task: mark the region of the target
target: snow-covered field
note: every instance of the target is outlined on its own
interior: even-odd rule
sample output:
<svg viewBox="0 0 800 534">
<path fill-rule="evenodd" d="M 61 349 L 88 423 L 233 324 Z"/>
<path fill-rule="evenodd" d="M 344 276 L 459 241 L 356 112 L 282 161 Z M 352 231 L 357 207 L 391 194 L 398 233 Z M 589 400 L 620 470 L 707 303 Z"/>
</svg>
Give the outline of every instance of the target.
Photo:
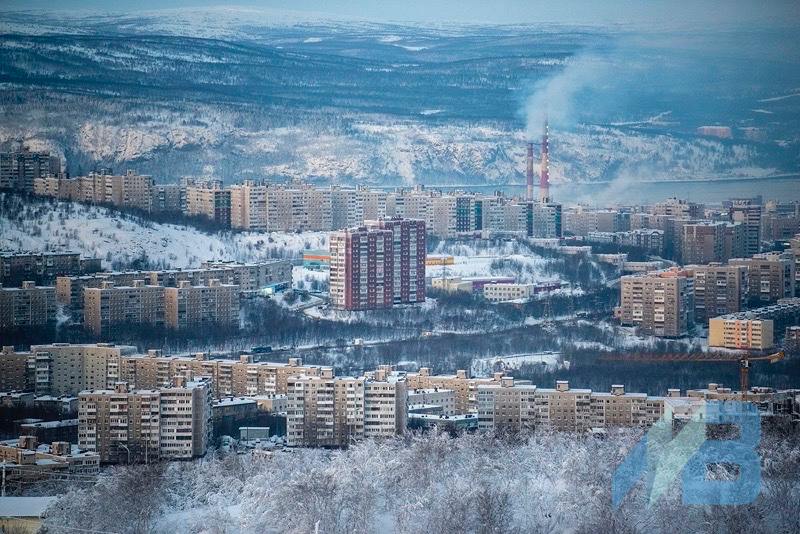
<svg viewBox="0 0 800 534">
<path fill-rule="evenodd" d="M 454 259 L 454 264 L 445 267 L 433 266 L 427 268 L 426 275 L 432 277 L 472 277 L 499 276 L 514 277 L 519 283 L 529 283 L 553 280 L 555 276 L 545 272 L 544 268 L 550 260 L 531 254 L 517 241 L 510 241 L 499 243 L 490 243 L 479 241 L 472 243 L 442 241 L 438 244 L 432 254 L 441 255 L 452 255 Z"/>
<path fill-rule="evenodd" d="M 488 377 L 495 371 L 502 371 L 509 372 L 517 369 L 524 364 L 538 364 L 542 366 L 542 370 L 553 370 L 561 363 L 561 354 L 556 352 L 541 352 L 530 354 L 519 354 L 473 359 L 471 367 L 471 376 L 476 377 Z"/>
<path fill-rule="evenodd" d="M 300 256 L 304 249 L 326 248 L 327 236 L 324 232 L 296 234 L 251 232 L 245 233 L 232 232 L 209 234 L 191 227 L 157 223 L 121 217 L 119 213 L 100 207 L 61 202 L 52 209 L 35 204 L 26 208 L 21 218 L 0 213 L 0 250 L 16 251 L 69 250 L 79 252 L 88 257 L 100 257 L 105 267 L 110 269 L 112 262 L 126 263 L 146 255 L 150 261 L 163 267 L 182 268 L 197 266 L 203 261 L 216 260 L 256 261 L 272 258 L 292 258 Z"/>
</svg>

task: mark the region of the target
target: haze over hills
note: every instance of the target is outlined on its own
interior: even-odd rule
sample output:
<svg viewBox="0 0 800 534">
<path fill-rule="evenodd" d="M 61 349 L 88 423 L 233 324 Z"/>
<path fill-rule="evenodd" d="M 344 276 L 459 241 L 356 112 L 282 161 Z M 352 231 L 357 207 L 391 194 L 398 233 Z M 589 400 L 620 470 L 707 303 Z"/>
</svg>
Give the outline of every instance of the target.
<svg viewBox="0 0 800 534">
<path fill-rule="evenodd" d="M 742 42 L 741 34 L 722 32 L 694 34 L 612 27 L 433 25 L 423 27 L 316 17 L 283 11 L 209 8 L 118 14 L 3 13 L 0 18 L 0 104 L 2 108 L 0 147 L 20 139 L 32 147 L 50 149 L 65 157 L 71 174 L 82 174 L 99 167 L 132 168 L 169 182 L 185 175 L 210 175 L 230 182 L 248 178 L 288 179 L 304 178 L 321 183 L 389 185 L 410 184 L 503 184 L 523 182 L 525 140 L 539 138 L 545 105 L 553 127 L 551 174 L 554 182 L 760 177 L 797 172 L 800 165 L 800 60 L 787 31 L 754 29 Z M 731 126 L 733 140 L 697 136 L 696 127 L 712 124 Z M 757 128 L 757 135 L 745 138 L 745 128 Z"/>
</svg>

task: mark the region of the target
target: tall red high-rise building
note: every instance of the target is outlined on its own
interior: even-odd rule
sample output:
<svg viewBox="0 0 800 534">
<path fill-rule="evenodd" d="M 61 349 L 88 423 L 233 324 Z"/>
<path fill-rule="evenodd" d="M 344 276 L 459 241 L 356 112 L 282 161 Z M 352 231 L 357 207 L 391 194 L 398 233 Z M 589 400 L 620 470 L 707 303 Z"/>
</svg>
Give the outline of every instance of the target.
<svg viewBox="0 0 800 534">
<path fill-rule="evenodd" d="M 370 221 L 364 226 L 332 233 L 330 241 L 331 262 L 330 279 L 330 296 L 332 305 L 336 308 L 350 310 L 365 310 L 387 308 L 395 304 L 407 304 L 425 301 L 425 279 L 426 233 L 424 221 L 395 218 L 386 220 Z"/>
</svg>

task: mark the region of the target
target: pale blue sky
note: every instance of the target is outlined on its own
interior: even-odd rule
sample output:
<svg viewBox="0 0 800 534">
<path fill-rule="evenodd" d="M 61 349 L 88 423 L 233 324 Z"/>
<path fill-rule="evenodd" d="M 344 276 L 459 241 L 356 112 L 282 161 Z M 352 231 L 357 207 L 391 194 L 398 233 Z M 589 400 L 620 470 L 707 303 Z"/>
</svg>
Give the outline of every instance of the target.
<svg viewBox="0 0 800 534">
<path fill-rule="evenodd" d="M 800 24 L 800 0 L 516 0 L 248 0 L 239 0 L 227 4 L 245 6 L 320 12 L 347 17 L 376 20 L 444 22 L 448 21 L 502 23 L 529 22 L 553 22 L 571 24 L 604 24 L 613 23 L 662 26 L 694 26 L 706 24 L 712 27 L 747 26 L 792 26 Z M 148 10 L 165 8 L 219 6 L 227 3 L 209 0 L 60 0 L 54 4 L 53 0 L 0 0 L 0 9 L 10 10 L 27 9 L 52 9 L 65 10 L 84 9 L 116 11 Z"/>
</svg>

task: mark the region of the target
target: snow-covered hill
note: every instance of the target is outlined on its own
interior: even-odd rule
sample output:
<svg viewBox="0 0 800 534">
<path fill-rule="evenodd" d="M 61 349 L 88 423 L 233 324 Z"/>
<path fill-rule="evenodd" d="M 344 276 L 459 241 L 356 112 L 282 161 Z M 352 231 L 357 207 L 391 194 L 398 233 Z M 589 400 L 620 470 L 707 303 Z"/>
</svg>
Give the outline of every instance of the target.
<svg viewBox="0 0 800 534">
<path fill-rule="evenodd" d="M 166 183 L 187 175 L 212 175 L 230 182 L 252 177 L 279 180 L 302 178 L 324 183 L 504 185 L 523 181 L 526 134 L 538 141 L 541 124 L 529 123 L 526 103 L 542 84 L 563 80 L 570 120 L 552 121 L 551 175 L 554 182 L 592 182 L 618 179 L 645 180 L 751 176 L 797 171 L 797 99 L 784 98 L 796 91 L 800 80 L 791 77 L 793 57 L 772 58 L 755 79 L 741 66 L 750 61 L 733 42 L 704 48 L 709 57 L 670 48 L 619 45 L 626 38 L 612 28 L 581 28 L 538 26 L 458 26 L 422 27 L 317 18 L 301 21 L 291 14 L 249 9 L 201 9 L 129 14 L 0 14 L 0 99 L 5 119 L 0 127 L 0 150 L 16 140 L 63 155 L 73 176 L 101 167 L 132 168 Z M 695 135 L 697 125 L 730 124 L 735 140 L 715 140 Z M 738 128 L 760 128 L 768 142 L 748 141 Z M 715 64 L 716 73 L 707 81 L 707 64 Z M 589 50 L 597 60 L 582 59 Z M 709 40 L 730 38 L 713 34 Z"/>
<path fill-rule="evenodd" d="M 231 233 L 209 234 L 190 227 L 155 223 L 125 216 L 104 208 L 63 202 L 52 205 L 36 203 L 26 206 L 12 215 L 6 211 L 0 213 L 0 250 L 21 251 L 69 250 L 79 252 L 88 257 L 100 257 L 106 269 L 115 265 L 124 266 L 145 256 L 152 264 L 162 267 L 183 268 L 198 266 L 202 261 L 215 260 L 255 261 L 271 258 L 285 258 L 298 257 L 305 248 L 324 248 L 327 244 L 327 235 L 322 233 L 287 234 L 277 233 Z"/>
</svg>

